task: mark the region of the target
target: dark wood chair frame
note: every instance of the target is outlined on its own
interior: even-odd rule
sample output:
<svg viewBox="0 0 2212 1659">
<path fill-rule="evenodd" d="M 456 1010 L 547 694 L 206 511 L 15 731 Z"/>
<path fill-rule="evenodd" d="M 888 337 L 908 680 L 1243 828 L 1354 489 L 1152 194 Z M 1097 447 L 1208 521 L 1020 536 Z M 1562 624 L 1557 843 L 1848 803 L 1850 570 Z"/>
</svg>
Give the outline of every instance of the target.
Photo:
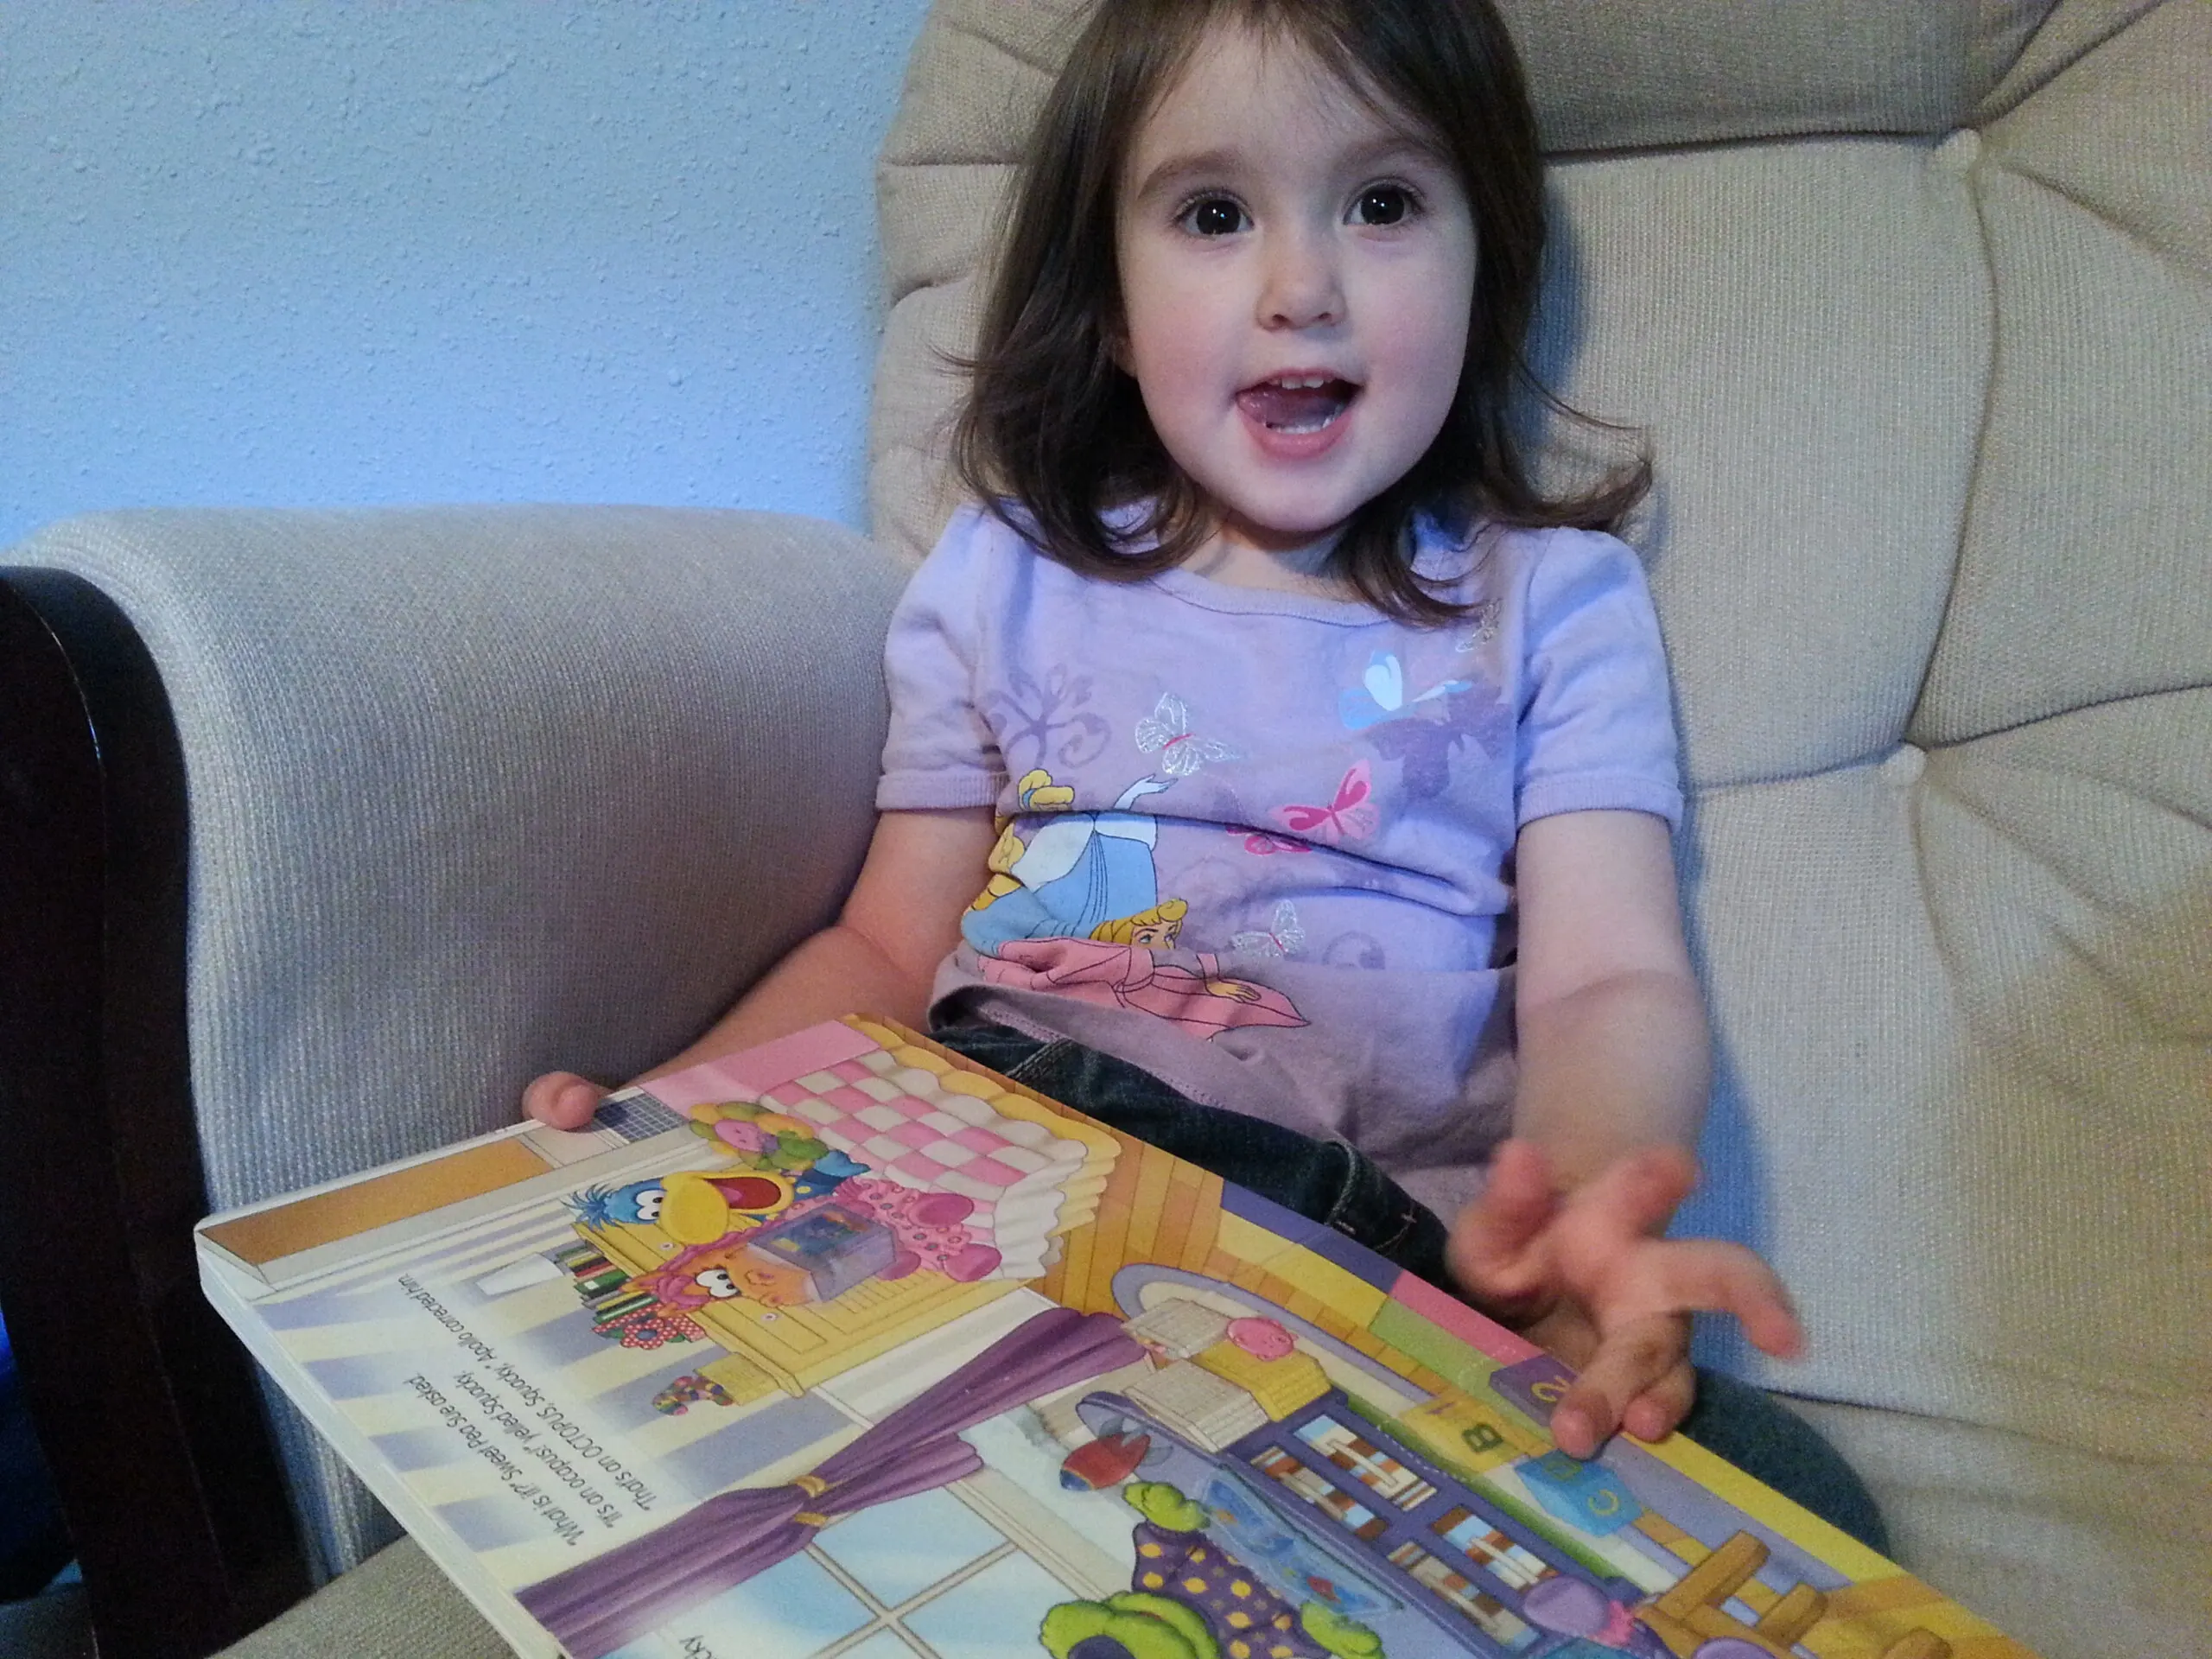
<svg viewBox="0 0 2212 1659">
<path fill-rule="evenodd" d="M 190 1230 L 207 1209 L 193 1109 L 185 995 L 188 824 L 184 766 L 168 698 L 152 658 L 119 608 L 92 584 L 65 572 L 0 570 L 0 1294 L 23 1386 L 79 1558 L 102 1659 L 198 1659 L 257 1628 L 306 1593 L 304 1554 L 250 1359 L 200 1294 Z"/>
</svg>

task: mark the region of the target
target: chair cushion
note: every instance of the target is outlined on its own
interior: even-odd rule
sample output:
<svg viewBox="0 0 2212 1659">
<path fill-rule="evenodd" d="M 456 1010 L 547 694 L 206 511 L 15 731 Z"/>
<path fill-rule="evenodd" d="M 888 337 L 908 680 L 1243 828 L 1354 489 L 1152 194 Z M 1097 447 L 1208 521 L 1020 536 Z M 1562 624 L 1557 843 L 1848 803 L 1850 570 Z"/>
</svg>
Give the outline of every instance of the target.
<svg viewBox="0 0 2212 1659">
<path fill-rule="evenodd" d="M 1993 327 L 1972 200 L 1957 144 L 1866 138 L 1732 146 L 1565 162 L 1554 169 L 1557 229 L 1533 361 L 1570 404 L 1649 433 L 1660 481 L 1628 534 L 1645 552 L 1680 697 L 1688 781 L 1694 791 L 1800 775 L 1880 758 L 1903 736 L 1942 620 L 1972 466 Z"/>
<path fill-rule="evenodd" d="M 1945 1421 L 1833 1404 L 1792 1402 L 1863 1472 L 1891 1524 L 1895 1549 L 1922 1576 L 1977 1612 L 2004 1623 L 2039 1654 L 2098 1659 L 2171 1659 L 2202 1651 L 2202 1633 L 2212 1627 L 2212 1592 L 2203 1566 L 2212 1556 L 2212 1472 L 2194 1458 L 2155 1456 L 2140 1461 Z"/>
<path fill-rule="evenodd" d="M 268 1624 L 222 1652 L 219 1659 L 512 1659 L 513 1650 L 412 1540 L 404 1539 L 380 1550 Z"/>
<path fill-rule="evenodd" d="M 1916 734 L 1944 742 L 2115 697 L 2159 692 L 2212 681 L 2212 578 L 2208 578 L 2207 529 L 2212 519 L 2212 8 L 2164 3 L 2100 43 L 1986 129 L 1974 178 L 1998 321 L 1990 393 L 1947 627 L 1933 661 Z"/>
<path fill-rule="evenodd" d="M 1808 134 L 1939 134 L 1959 124 L 1993 87 L 2052 9 L 2052 0 L 2001 0 L 1980 6 L 1947 0 L 1836 0 L 1819 5 L 1742 5 L 1729 0 L 1670 0 L 1662 4 L 1597 7 L 1579 0 L 1498 0 L 1522 48 L 1547 149 L 1560 151 L 1641 148 Z"/>
<path fill-rule="evenodd" d="M 2203 763 L 2212 692 L 2193 691 L 2084 710 L 1927 754 L 1906 747 L 1884 764 L 1704 794 L 1694 804 L 1694 927 L 1711 995 L 1721 1063 L 1709 1149 L 1713 1180 L 1688 1219 L 1760 1243 L 1797 1291 L 1813 1332 L 1809 1362 L 1759 1374 L 1794 1391 L 1975 1423 L 2130 1459 L 2212 1461 L 2212 1326 L 2201 1318 L 2212 1237 L 2204 1098 L 2207 985 L 2212 985 L 2212 891 L 2203 836 L 2173 826 L 2212 819 L 2212 769 Z M 1715 1346 L 1732 1369 L 1759 1369 L 1733 1341 Z"/>
</svg>

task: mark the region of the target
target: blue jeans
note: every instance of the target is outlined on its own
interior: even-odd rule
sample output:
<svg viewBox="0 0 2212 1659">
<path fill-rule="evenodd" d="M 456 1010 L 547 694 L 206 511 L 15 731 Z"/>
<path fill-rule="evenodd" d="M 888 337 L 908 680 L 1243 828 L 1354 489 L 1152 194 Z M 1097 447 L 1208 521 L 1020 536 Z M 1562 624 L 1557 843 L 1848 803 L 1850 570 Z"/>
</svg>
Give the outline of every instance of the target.
<svg viewBox="0 0 2212 1659">
<path fill-rule="evenodd" d="M 987 1067 L 1351 1237 L 1394 1264 L 1443 1287 L 1452 1284 L 1445 1263 L 1446 1225 L 1359 1150 L 1343 1141 L 1321 1141 L 1261 1119 L 1194 1103 L 1139 1067 L 1069 1040 L 1044 1040 L 1000 1025 L 969 1025 L 936 1029 L 934 1039 Z M 1696 1399 L 1681 1432 L 1868 1546 L 1887 1554 L 1888 1532 L 1872 1496 L 1842 1458 L 1808 1424 L 1764 1391 L 1728 1375 L 1700 1368 Z"/>
</svg>

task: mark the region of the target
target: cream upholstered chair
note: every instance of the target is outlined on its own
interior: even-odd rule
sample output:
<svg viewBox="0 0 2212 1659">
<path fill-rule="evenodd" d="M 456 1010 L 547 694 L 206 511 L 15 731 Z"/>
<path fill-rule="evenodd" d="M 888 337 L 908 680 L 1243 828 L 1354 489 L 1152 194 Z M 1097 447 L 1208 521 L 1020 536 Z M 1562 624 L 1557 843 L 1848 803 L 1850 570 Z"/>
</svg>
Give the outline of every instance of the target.
<svg viewBox="0 0 2212 1659">
<path fill-rule="evenodd" d="M 2201 0 L 1509 1 L 1554 157 L 1560 232 L 1535 357 L 1573 402 L 1650 431 L 1662 485 L 1638 528 L 1675 667 L 1694 805 L 1680 850 L 1721 1058 L 1696 1224 L 1758 1243 L 1796 1287 L 1815 1341 L 1808 1363 L 1772 1369 L 1713 1332 L 1710 1356 L 1793 1393 L 1859 1464 L 1888 1508 L 1904 1562 L 2056 1659 L 2196 1652 L 2212 1613 L 2212 6 Z M 160 516 L 60 526 L 10 558 L 79 572 L 121 602 L 168 690 L 191 788 L 190 1071 L 210 1191 L 226 1202 L 447 1137 L 497 1117 L 522 1075 L 555 1059 L 619 1071 L 664 1049 L 829 906 L 861 842 L 880 709 L 865 676 L 896 569 L 855 538 L 788 520 L 556 510 L 515 514 Z M 935 354 L 965 340 L 996 201 L 1080 1 L 940 0 L 919 41 L 882 170 L 883 247 L 893 292 L 871 437 L 877 535 L 907 561 L 925 551 L 948 510 L 941 419 L 956 389 Z M 405 1545 L 383 1553 L 242 1646 L 242 1655 L 498 1652 L 498 1643 Z M 346 1567 L 386 1535 L 296 1434 L 289 1464 L 324 1567 Z M 365 1058 L 423 1082 L 412 1103 L 354 1080 Z"/>
</svg>

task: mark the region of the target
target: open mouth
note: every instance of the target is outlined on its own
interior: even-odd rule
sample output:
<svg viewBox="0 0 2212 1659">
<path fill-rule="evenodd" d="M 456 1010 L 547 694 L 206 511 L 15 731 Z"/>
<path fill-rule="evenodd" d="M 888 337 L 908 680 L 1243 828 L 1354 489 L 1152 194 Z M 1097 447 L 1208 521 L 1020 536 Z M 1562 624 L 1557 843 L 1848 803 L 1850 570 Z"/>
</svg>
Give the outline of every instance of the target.
<svg viewBox="0 0 2212 1659">
<path fill-rule="evenodd" d="M 1291 436 L 1322 432 L 1346 410 L 1361 389 L 1357 385 L 1322 372 L 1276 376 L 1238 392 L 1236 401 L 1248 416 L 1270 429 Z"/>
</svg>

